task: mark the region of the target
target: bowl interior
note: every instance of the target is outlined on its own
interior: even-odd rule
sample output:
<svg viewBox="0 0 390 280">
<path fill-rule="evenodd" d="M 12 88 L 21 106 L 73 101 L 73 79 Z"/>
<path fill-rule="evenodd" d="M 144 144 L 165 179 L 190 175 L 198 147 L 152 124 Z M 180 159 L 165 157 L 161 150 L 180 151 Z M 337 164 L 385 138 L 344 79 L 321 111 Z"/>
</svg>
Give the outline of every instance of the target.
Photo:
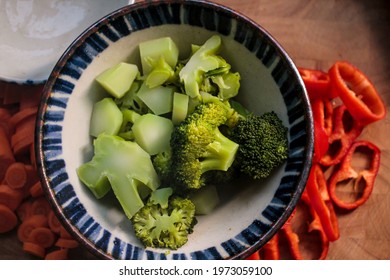
<svg viewBox="0 0 390 280">
<path fill-rule="evenodd" d="M 88 30 L 69 48 L 68 53 L 61 58 L 45 87 L 45 103 L 41 105 L 37 137 L 38 159 L 45 188 L 56 210 L 68 228 L 74 230 L 75 234 L 88 248 L 101 257 L 124 259 L 214 259 L 243 258 L 264 244 L 282 225 L 291 213 L 305 185 L 312 151 L 311 117 L 304 88 L 291 61 L 272 38 L 260 32 L 259 27 L 239 19 L 230 18 L 232 11 L 216 12 L 213 4 L 177 1 L 169 4 L 151 4 L 153 8 L 140 4 L 117 12 Z M 134 235 L 130 221 L 125 216 L 112 194 L 100 200 L 96 199 L 88 189 L 80 183 L 75 169 L 91 159 L 93 153 L 92 140 L 88 133 L 93 103 L 106 95 L 94 80 L 97 74 L 119 62 L 126 61 L 140 65 L 138 47 L 140 42 L 169 35 L 178 45 L 182 58 L 189 56 L 191 44 L 201 44 L 216 32 L 221 35 L 223 42 L 221 54 L 242 77 L 239 100 L 251 110 L 259 114 L 269 111 L 275 111 L 289 129 L 290 158 L 266 180 L 254 182 L 248 181 L 238 181 L 228 185 L 219 187 L 222 202 L 211 214 L 198 217 L 198 222 L 186 245 L 175 251 L 144 248 Z M 229 20 L 230 28 L 214 26 L 214 28 L 190 21 L 190 14 L 195 10 L 213 18 L 216 23 Z M 154 11 L 163 19 L 167 11 L 176 22 L 168 24 L 164 21 L 156 21 L 146 15 Z M 135 20 L 142 17 L 148 24 Z M 175 17 L 176 9 L 181 16 Z"/>
</svg>

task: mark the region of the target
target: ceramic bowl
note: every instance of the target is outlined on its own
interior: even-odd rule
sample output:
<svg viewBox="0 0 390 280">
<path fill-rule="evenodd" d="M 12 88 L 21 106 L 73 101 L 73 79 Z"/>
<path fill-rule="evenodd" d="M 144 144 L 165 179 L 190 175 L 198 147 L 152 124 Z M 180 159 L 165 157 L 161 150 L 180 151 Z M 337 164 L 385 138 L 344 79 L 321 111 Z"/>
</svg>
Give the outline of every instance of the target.
<svg viewBox="0 0 390 280">
<path fill-rule="evenodd" d="M 81 1 L 73 0 L 41 0 L 37 1 L 31 0 L 2 0 L 0 3 L 0 33 L 2 38 L 0 42 L 0 79 L 5 81 L 23 84 L 37 84 L 44 83 L 49 76 L 51 71 L 58 59 L 65 50 L 82 31 L 108 13 L 119 8 L 134 2 L 134 0 L 85 0 Z"/>
<path fill-rule="evenodd" d="M 277 232 L 290 216 L 304 189 L 311 163 L 313 147 L 313 130 L 312 117 L 305 88 L 297 70 L 289 56 L 269 33 L 248 18 L 228 8 L 208 2 L 196 1 L 171 0 L 135 4 L 111 13 L 89 28 L 71 45 L 57 63 L 45 87 L 37 124 L 36 151 L 43 185 L 47 195 L 60 219 L 72 234 L 92 252 L 102 258 L 117 259 L 244 259 L 263 245 Z M 93 103 L 104 96 L 100 87 L 93 82 L 97 75 L 110 66 L 123 61 L 138 61 L 138 44 L 146 40 L 169 36 L 177 43 L 181 53 L 188 53 L 190 44 L 201 44 L 214 34 L 219 34 L 223 39 L 222 55 L 242 77 L 239 100 L 251 110 L 259 114 L 272 110 L 277 113 L 288 128 L 289 154 L 287 161 L 266 180 L 249 183 L 237 182 L 235 188 L 242 188 L 233 195 L 225 194 L 220 205 L 211 214 L 198 217 L 198 222 L 186 245 L 177 250 L 169 250 L 144 248 L 134 235 L 131 224 L 113 197 L 106 197 L 98 201 L 78 179 L 75 169 L 83 163 L 90 160 L 93 152 L 92 143 L 88 131 Z"/>
</svg>

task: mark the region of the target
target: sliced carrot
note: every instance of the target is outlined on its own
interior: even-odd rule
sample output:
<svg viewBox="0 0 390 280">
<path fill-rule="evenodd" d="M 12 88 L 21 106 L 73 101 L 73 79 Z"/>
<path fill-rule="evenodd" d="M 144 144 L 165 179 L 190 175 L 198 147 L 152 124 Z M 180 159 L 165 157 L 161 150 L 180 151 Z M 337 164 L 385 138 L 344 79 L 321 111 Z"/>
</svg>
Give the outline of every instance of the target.
<svg viewBox="0 0 390 280">
<path fill-rule="evenodd" d="M 48 215 L 48 224 L 50 229 L 55 233 L 60 234 L 61 232 L 62 225 L 57 217 L 54 212 L 55 211 L 50 211 Z"/>
<path fill-rule="evenodd" d="M 41 227 L 47 227 L 48 225 L 48 220 L 46 216 L 42 215 L 32 215 L 26 219 L 19 225 L 17 233 L 18 238 L 21 242 L 25 242 L 28 241 L 29 236 L 31 232 L 34 228 Z"/>
<path fill-rule="evenodd" d="M 19 111 L 10 118 L 10 122 L 12 126 L 16 128 L 18 126 L 25 120 L 31 117 L 36 115 L 38 110 L 38 107 L 35 106 L 35 107 L 26 108 L 22 110 Z"/>
<path fill-rule="evenodd" d="M 31 210 L 31 211 L 33 215 L 41 215 L 48 216 L 51 210 L 51 206 L 50 204 L 44 196 L 36 198 L 32 203 Z"/>
<path fill-rule="evenodd" d="M 11 146 L 13 150 L 14 156 L 26 153 L 28 153 L 31 145 L 32 145 L 34 141 L 35 123 L 35 115 L 33 115 L 26 118 L 25 118 L 22 123 L 21 121 L 15 129 L 15 133 L 11 136 Z"/>
<path fill-rule="evenodd" d="M 29 157 L 30 155 L 30 163 L 34 169 L 35 170 L 37 170 L 37 164 L 35 152 L 35 146 L 34 141 L 30 146 Z"/>
<path fill-rule="evenodd" d="M 13 211 L 15 211 L 19 205 L 20 205 L 23 199 L 23 192 L 20 190 L 10 188 L 8 185 L 2 184 L 0 186 L 0 204 L 1 204 L 5 205 Z"/>
<path fill-rule="evenodd" d="M 25 241 L 27 242 L 23 242 L 23 251 L 24 251 L 35 256 L 42 258 L 44 258 L 46 253 L 45 248 L 35 243 L 29 242 Z"/>
<path fill-rule="evenodd" d="M 13 188 L 14 189 L 21 189 L 26 185 L 28 180 L 27 173 L 26 169 L 24 164 L 19 162 L 13 162 L 8 168 L 5 174 L 5 181 L 9 187 Z"/>
<path fill-rule="evenodd" d="M 72 239 L 68 239 L 60 237 L 60 239 L 59 237 L 54 245 L 60 248 L 67 248 L 69 249 L 76 248 L 80 245 L 79 244 L 76 240 Z"/>
<path fill-rule="evenodd" d="M 27 200 L 25 200 L 17 207 L 16 211 L 17 217 L 18 215 L 19 220 L 23 222 L 24 221 L 28 218 L 32 216 L 31 209 L 31 205 L 32 205 L 31 201 Z"/>
<path fill-rule="evenodd" d="M 67 231 L 65 227 L 61 225 L 60 232 L 60 237 L 66 239 L 73 239 L 73 236 Z"/>
<path fill-rule="evenodd" d="M 11 83 L 3 83 L 1 87 L 3 98 L 3 104 L 6 105 L 12 104 L 16 104 L 20 102 L 20 98 L 21 92 L 19 91 L 20 87 L 20 85 Z"/>
<path fill-rule="evenodd" d="M 17 222 L 17 217 L 13 211 L 5 205 L 0 204 L 0 233 L 3 233 L 8 232 L 15 228 L 17 226 L 18 220 Z"/>
<path fill-rule="evenodd" d="M 15 158 L 13 154 L 11 146 L 8 138 L 2 127 L 0 127 L 0 181 L 2 181 L 9 166 L 14 162 L 15 162 Z"/>
<path fill-rule="evenodd" d="M 68 249 L 60 248 L 61 249 L 57 249 L 46 254 L 45 259 L 46 260 L 64 260 L 68 259 Z"/>
<path fill-rule="evenodd" d="M 40 181 L 37 182 L 33 185 L 30 187 L 29 192 L 32 197 L 35 198 L 39 197 L 44 195 L 44 192 Z"/>
<path fill-rule="evenodd" d="M 47 248 L 52 247 L 56 240 L 55 234 L 47 227 L 37 227 L 33 229 L 32 230 L 30 234 L 29 233 L 28 242 L 30 242 L 35 243 L 39 245 L 44 248 Z"/>
</svg>

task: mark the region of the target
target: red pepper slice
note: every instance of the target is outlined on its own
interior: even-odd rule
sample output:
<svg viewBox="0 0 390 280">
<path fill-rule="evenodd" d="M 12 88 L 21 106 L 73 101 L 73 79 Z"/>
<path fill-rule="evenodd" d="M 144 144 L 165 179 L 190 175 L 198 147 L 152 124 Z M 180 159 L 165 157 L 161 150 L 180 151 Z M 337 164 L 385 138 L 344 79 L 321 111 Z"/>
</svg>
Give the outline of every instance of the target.
<svg viewBox="0 0 390 280">
<path fill-rule="evenodd" d="M 320 70 L 311 69 L 299 67 L 298 70 L 302 78 L 308 93 L 309 99 L 313 100 L 316 99 L 330 98 L 334 98 L 334 92 L 331 91 L 330 80 L 328 73 Z"/>
<path fill-rule="evenodd" d="M 350 210 L 354 209 L 365 203 L 368 199 L 373 190 L 375 179 L 379 170 L 381 150 L 371 142 L 362 140 L 353 143 L 342 161 L 339 169 L 332 174 L 329 180 L 329 186 L 328 184 L 330 198 L 339 208 Z M 354 189 L 358 189 L 358 187 L 364 187 L 361 196 L 353 202 L 348 202 L 343 200 L 337 196 L 336 189 L 339 183 L 352 178 Z M 371 150 L 370 165 L 367 169 L 356 171 L 352 166 L 352 158 L 356 151 L 362 147 Z"/>
<path fill-rule="evenodd" d="M 327 153 L 321 158 L 319 162 L 324 166 L 330 166 L 338 164 L 343 158 L 352 144 L 355 140 L 361 133 L 364 127 L 359 123 L 354 120 L 351 116 L 345 105 L 342 104 L 333 109 L 333 130 L 329 138 L 329 148 Z"/>
<path fill-rule="evenodd" d="M 358 68 L 347 62 L 339 61 L 334 64 L 329 70 L 330 81 L 333 94 L 337 94 L 346 106 L 353 117 L 359 122 L 364 125 L 383 119 L 386 113 L 386 108 L 381 98 L 376 89 L 369 79 Z"/>
<path fill-rule="evenodd" d="M 321 253 L 318 259 L 322 260 L 326 258 L 328 253 L 329 247 L 329 241 L 325 232 L 322 226 L 320 219 L 313 206 L 309 196 L 306 190 L 302 194 L 300 201 L 304 203 L 308 208 L 311 219 L 309 222 L 308 232 L 318 231 L 320 239 L 321 245 Z M 299 236 L 293 231 L 292 224 L 291 219 L 292 221 L 293 214 L 290 218 L 281 229 L 280 231 L 286 239 L 289 245 L 291 254 L 293 258 L 299 260 L 303 260 L 304 258 L 300 250 L 299 243 Z"/>
<path fill-rule="evenodd" d="M 317 213 L 329 241 L 333 241 L 337 240 L 340 236 L 339 230 L 338 221 L 334 208 L 327 189 L 327 184 L 325 176 L 322 170 L 320 165 L 314 164 L 311 169 L 306 187 L 307 192 L 313 207 Z"/>
<path fill-rule="evenodd" d="M 280 259 L 279 240 L 279 236 L 277 232 L 261 249 L 260 252 L 263 259 L 268 260 L 278 260 Z"/>
</svg>

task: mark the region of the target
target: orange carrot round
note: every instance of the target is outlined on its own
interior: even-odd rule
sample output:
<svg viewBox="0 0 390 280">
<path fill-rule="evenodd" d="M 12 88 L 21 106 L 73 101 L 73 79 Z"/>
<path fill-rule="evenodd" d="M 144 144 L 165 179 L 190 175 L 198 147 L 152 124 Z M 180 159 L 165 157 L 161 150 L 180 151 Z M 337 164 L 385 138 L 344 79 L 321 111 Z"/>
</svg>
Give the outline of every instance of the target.
<svg viewBox="0 0 390 280">
<path fill-rule="evenodd" d="M 13 211 L 6 206 L 1 204 L 0 205 L 0 233 L 3 233 L 8 232 L 15 228 L 17 225 L 17 217 Z"/>
<path fill-rule="evenodd" d="M 32 216 L 31 209 L 31 201 L 27 200 L 23 202 L 16 208 L 16 213 L 20 221 L 22 221 L 22 222 L 28 218 Z"/>
<path fill-rule="evenodd" d="M 10 188 L 8 185 L 2 184 L 4 185 L 0 185 L 0 204 L 6 205 L 8 207 L 14 212 L 21 203 L 23 199 L 23 192 L 20 190 Z"/>
<path fill-rule="evenodd" d="M 54 244 L 55 240 L 55 235 L 49 228 L 45 227 L 37 227 L 33 229 L 32 230 L 30 234 L 29 233 L 28 241 L 39 245 L 44 248 L 48 248 L 52 246 Z"/>
<path fill-rule="evenodd" d="M 4 180 L 3 179 L 8 168 L 15 160 L 9 140 L 7 135 L 2 127 L 0 125 L 0 180 Z"/>
<path fill-rule="evenodd" d="M 36 198 L 44 195 L 44 192 L 40 181 L 37 182 L 31 186 L 29 190 L 30 194 L 33 198 Z"/>
<path fill-rule="evenodd" d="M 47 227 L 48 225 L 48 221 L 46 216 L 42 215 L 32 215 L 32 216 L 28 218 L 21 223 L 18 228 L 17 234 L 18 238 L 21 242 L 25 242 L 28 241 L 30 233 L 31 233 L 34 228 L 41 227 Z"/>
<path fill-rule="evenodd" d="M 19 162 L 13 162 L 8 168 L 5 174 L 5 181 L 8 185 L 9 186 L 14 189 L 22 189 L 26 184 L 28 180 L 26 169 L 23 163 Z"/>
<path fill-rule="evenodd" d="M 45 197 L 42 196 L 37 198 L 32 202 L 31 210 L 34 215 L 43 215 L 47 216 L 51 210 L 51 206 L 49 202 L 47 201 Z"/>
<path fill-rule="evenodd" d="M 50 252 L 46 254 L 45 259 L 46 260 L 64 260 L 68 259 L 68 249 L 62 249 L 62 248 Z"/>
<path fill-rule="evenodd" d="M 42 258 L 44 258 L 46 253 L 45 248 L 35 243 L 29 242 L 23 242 L 23 251 L 24 251 L 35 256 Z"/>
<path fill-rule="evenodd" d="M 54 211 L 50 211 L 48 215 L 48 224 L 50 229 L 55 233 L 60 234 L 62 227 L 62 225 L 55 214 Z"/>
<path fill-rule="evenodd" d="M 55 244 L 55 246 L 59 247 L 60 248 L 67 248 L 69 249 L 76 248 L 80 245 L 79 244 L 76 240 L 72 239 L 60 238 L 62 237 L 58 238 Z"/>
</svg>

